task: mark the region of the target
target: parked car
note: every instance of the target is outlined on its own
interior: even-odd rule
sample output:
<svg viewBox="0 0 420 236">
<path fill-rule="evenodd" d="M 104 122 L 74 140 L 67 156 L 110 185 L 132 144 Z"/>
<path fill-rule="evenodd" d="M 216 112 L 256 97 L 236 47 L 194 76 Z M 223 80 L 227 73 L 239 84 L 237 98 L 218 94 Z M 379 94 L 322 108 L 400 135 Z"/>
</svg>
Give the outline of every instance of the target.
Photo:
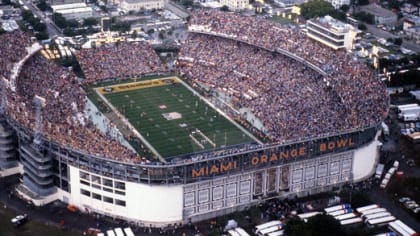
<svg viewBox="0 0 420 236">
<path fill-rule="evenodd" d="M 27 218 L 27 214 L 22 214 L 24 215 L 19 215 L 11 219 L 11 223 L 15 226 L 17 227 L 22 225 L 26 222 L 28 217 Z"/>
<path fill-rule="evenodd" d="M 399 200 L 400 203 L 404 203 L 405 202 L 410 201 L 412 200 L 408 197 L 401 197 Z"/>
<path fill-rule="evenodd" d="M 416 214 L 420 213 L 420 207 L 419 207 L 412 209 L 412 211 Z"/>
</svg>

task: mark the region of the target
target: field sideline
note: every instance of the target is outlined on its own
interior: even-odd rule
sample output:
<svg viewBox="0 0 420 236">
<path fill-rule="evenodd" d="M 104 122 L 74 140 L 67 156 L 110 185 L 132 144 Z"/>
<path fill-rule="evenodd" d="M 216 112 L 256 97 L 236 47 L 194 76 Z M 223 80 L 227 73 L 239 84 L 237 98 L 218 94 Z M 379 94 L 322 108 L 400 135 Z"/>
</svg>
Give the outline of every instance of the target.
<svg viewBox="0 0 420 236">
<path fill-rule="evenodd" d="M 112 85 L 105 87 L 96 88 L 96 91 L 118 110 L 128 121 L 159 154 L 163 158 L 203 151 L 232 145 L 253 142 L 256 141 L 243 132 L 230 121 L 216 111 L 203 101 L 201 97 L 196 95 L 181 83 L 174 77 L 150 80 L 124 84 Z"/>
</svg>

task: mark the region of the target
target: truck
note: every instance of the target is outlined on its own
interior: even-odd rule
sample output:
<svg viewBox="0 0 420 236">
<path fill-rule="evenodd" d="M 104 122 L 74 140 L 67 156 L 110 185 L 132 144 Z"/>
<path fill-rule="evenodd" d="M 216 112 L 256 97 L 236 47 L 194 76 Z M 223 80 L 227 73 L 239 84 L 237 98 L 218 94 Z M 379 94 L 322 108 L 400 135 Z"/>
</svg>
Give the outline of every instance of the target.
<svg viewBox="0 0 420 236">
<path fill-rule="evenodd" d="M 384 164 L 379 163 L 376 168 L 375 174 L 375 178 L 377 179 L 381 179 L 384 169 Z"/>
</svg>

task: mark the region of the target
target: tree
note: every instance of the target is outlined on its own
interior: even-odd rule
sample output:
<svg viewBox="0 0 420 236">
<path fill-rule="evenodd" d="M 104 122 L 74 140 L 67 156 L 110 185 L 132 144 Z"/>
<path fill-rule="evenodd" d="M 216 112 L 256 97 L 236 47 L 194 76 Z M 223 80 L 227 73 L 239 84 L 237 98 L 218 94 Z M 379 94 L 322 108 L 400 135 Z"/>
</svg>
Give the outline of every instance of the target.
<svg viewBox="0 0 420 236">
<path fill-rule="evenodd" d="M 58 13 L 54 13 L 53 16 L 53 20 L 56 25 L 60 28 L 62 28 L 62 29 L 67 27 L 67 20 L 61 15 L 63 14 Z"/>
<path fill-rule="evenodd" d="M 337 10 L 333 9 L 335 10 L 333 10 L 327 14 L 334 18 L 344 22 L 346 21 L 347 17 L 345 13 L 341 11 Z"/>
<path fill-rule="evenodd" d="M 9 0 L 2 0 L 2 2 L 1 0 L 2 4 L 7 5 L 11 4 L 11 1 Z"/>
<path fill-rule="evenodd" d="M 403 3 L 404 2 L 400 2 L 397 0 L 391 0 L 389 1 L 388 2 L 388 7 L 392 9 L 399 10 Z"/>
<path fill-rule="evenodd" d="M 220 8 L 221 11 L 225 11 L 225 12 L 229 11 L 229 10 L 228 6 L 224 5 Z"/>
<path fill-rule="evenodd" d="M 68 27 L 64 29 L 63 32 L 65 36 L 72 36 L 77 35 L 75 31 L 73 31 L 75 30 L 69 27 Z"/>
<path fill-rule="evenodd" d="M 46 25 L 40 22 L 38 22 L 33 25 L 33 26 L 36 31 L 41 31 L 39 32 L 43 31 L 46 31 L 47 28 Z"/>
<path fill-rule="evenodd" d="M 340 10 L 344 12 L 348 12 L 349 8 L 350 8 L 349 5 L 345 4 L 343 4 L 340 8 Z"/>
<path fill-rule="evenodd" d="M 77 20 L 73 19 L 67 21 L 67 26 L 69 27 L 73 27 L 74 28 L 79 27 L 79 24 Z"/>
<path fill-rule="evenodd" d="M 1 26 L 0 29 L 0 35 L 6 33 L 6 32 Z"/>
<path fill-rule="evenodd" d="M 309 227 L 310 228 L 312 233 L 311 235 L 314 236 L 337 235 L 335 236 L 344 235 L 344 232 L 345 233 L 340 224 L 333 216 L 327 215 L 322 215 L 317 215 L 308 219 L 308 223 Z"/>
<path fill-rule="evenodd" d="M 31 11 L 27 10 L 23 10 L 22 12 L 21 10 L 21 15 L 23 19 L 23 20 L 28 21 L 32 18 L 33 18 L 33 15 Z"/>
<path fill-rule="evenodd" d="M 191 7 L 193 4 L 193 0 L 181 0 L 181 4 L 186 7 Z"/>
<path fill-rule="evenodd" d="M 138 36 L 137 30 L 134 30 L 131 36 L 133 39 L 137 38 Z"/>
<path fill-rule="evenodd" d="M 97 19 L 92 17 L 84 19 L 83 26 L 90 26 L 97 25 L 98 23 Z"/>
<path fill-rule="evenodd" d="M 356 19 L 369 24 L 373 24 L 375 23 L 374 16 L 372 14 L 364 12 L 358 12 L 352 15 L 354 16 L 352 17 L 356 18 Z"/>
<path fill-rule="evenodd" d="M 331 4 L 325 1 L 321 0 L 312 0 L 314 1 L 309 1 L 300 5 L 301 9 L 301 14 L 304 18 L 308 19 L 316 17 L 321 17 L 326 15 L 330 13 L 335 10 Z"/>
<path fill-rule="evenodd" d="M 394 40 L 394 44 L 399 46 L 402 45 L 403 40 L 400 38 L 395 38 Z"/>
<path fill-rule="evenodd" d="M 164 35 L 163 31 L 160 31 L 158 35 L 158 36 L 162 41 L 164 39 Z"/>
<path fill-rule="evenodd" d="M 369 0 L 357 0 L 356 3 L 357 1 L 357 5 L 368 5 L 369 4 Z"/>
<path fill-rule="evenodd" d="M 301 220 L 297 219 L 292 219 L 286 224 L 285 229 L 285 234 L 288 235 L 310 236 L 311 236 L 311 232 L 309 227 L 308 227 L 309 225 Z"/>
<path fill-rule="evenodd" d="M 40 0 L 38 4 L 37 5 L 38 8 L 42 11 L 48 11 L 52 10 L 50 6 L 47 4 L 45 0 Z"/>
<path fill-rule="evenodd" d="M 362 23 L 358 23 L 358 29 L 361 30 L 366 30 L 367 28 L 367 26 L 366 25 Z"/>
<path fill-rule="evenodd" d="M 149 35 L 153 34 L 154 33 L 154 29 L 152 28 L 148 30 L 147 33 Z"/>
<path fill-rule="evenodd" d="M 50 38 L 49 37 L 48 33 L 45 31 L 41 31 L 39 32 L 35 35 L 38 40 L 42 40 Z"/>
</svg>

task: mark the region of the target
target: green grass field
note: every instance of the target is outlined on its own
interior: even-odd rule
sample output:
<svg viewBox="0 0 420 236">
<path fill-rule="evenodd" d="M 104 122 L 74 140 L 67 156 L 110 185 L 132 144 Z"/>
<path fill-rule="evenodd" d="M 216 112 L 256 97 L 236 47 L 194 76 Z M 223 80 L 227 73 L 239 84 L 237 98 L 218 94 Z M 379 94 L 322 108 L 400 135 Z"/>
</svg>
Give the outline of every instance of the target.
<svg viewBox="0 0 420 236">
<path fill-rule="evenodd" d="M 181 83 L 160 86 L 144 88 L 129 91 L 108 93 L 104 95 L 107 100 L 126 117 L 131 124 L 157 151 L 163 157 L 169 157 L 196 152 L 253 141 L 251 137 L 248 136 L 228 120 L 210 107 Z M 169 120 L 163 116 L 163 113 L 171 113 L 175 112 L 182 116 L 181 118 Z"/>
</svg>

